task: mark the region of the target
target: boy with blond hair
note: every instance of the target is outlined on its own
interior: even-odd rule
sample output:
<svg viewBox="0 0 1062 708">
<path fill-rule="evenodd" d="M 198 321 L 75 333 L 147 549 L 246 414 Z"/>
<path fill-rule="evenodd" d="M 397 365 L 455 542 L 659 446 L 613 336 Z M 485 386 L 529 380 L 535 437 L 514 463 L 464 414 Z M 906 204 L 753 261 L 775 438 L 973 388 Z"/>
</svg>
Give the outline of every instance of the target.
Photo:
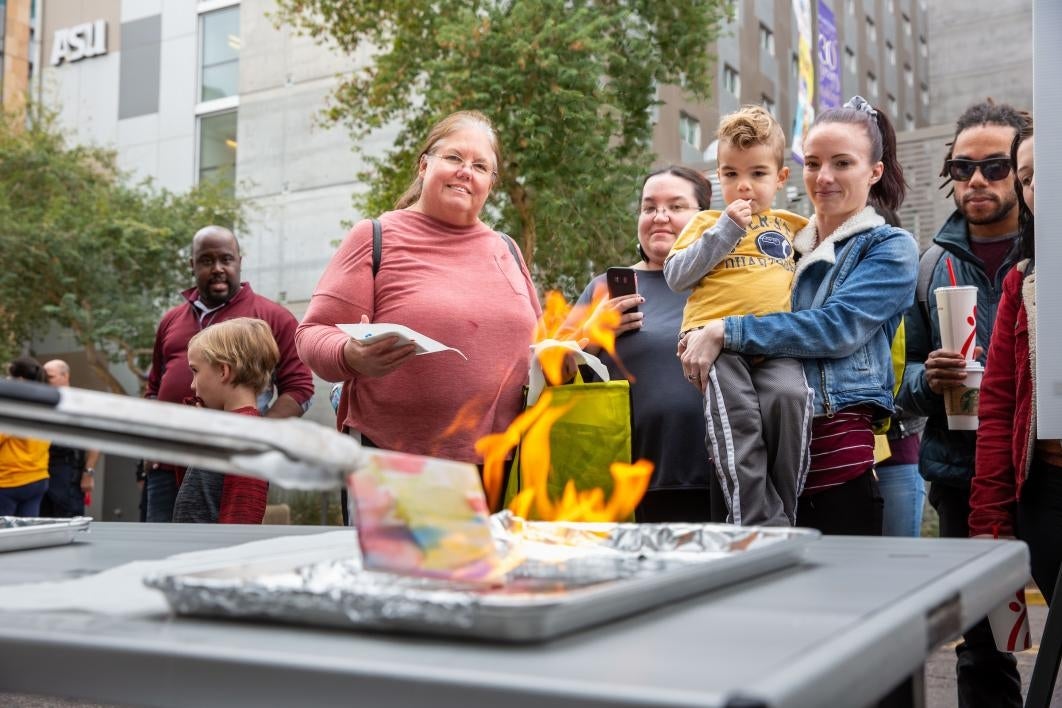
<svg viewBox="0 0 1062 708">
<path fill-rule="evenodd" d="M 771 209 L 776 193 L 783 188 L 790 172 L 784 165 L 785 135 L 769 112 L 758 106 L 746 106 L 722 119 L 718 131 L 718 176 L 726 209 L 699 212 L 687 225 L 674 244 L 663 268 L 667 284 L 675 291 L 692 290 L 684 310 L 680 338 L 720 317 L 788 311 L 795 266 L 792 237 L 808 220 L 788 211 Z M 787 358 L 754 358 L 723 351 L 703 382 L 695 371 L 686 376 L 703 394 L 709 446 L 729 510 L 728 522 L 741 525 L 794 525 L 798 498 L 807 473 L 813 398 L 800 361 Z"/>
<path fill-rule="evenodd" d="M 279 359 L 279 350 L 269 325 L 262 320 L 251 318 L 236 318 L 209 326 L 189 340 L 187 355 L 193 378 L 191 384 L 199 406 L 251 416 L 260 416 L 256 401 L 260 392 L 269 386 Z M 173 520 L 177 522 L 204 523 L 236 523 L 261 524 L 265 513 L 268 485 L 265 481 L 237 475 L 190 468 L 185 473 L 176 498 Z"/>
</svg>

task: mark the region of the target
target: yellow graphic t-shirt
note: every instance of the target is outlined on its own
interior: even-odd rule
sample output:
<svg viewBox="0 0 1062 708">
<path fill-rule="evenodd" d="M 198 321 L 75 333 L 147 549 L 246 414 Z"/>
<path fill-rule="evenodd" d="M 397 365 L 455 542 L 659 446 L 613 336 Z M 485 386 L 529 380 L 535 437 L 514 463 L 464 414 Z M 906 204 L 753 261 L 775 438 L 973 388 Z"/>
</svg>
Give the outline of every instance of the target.
<svg viewBox="0 0 1062 708">
<path fill-rule="evenodd" d="M 790 310 L 790 296 L 795 267 L 792 243 L 794 234 L 809 222 L 806 218 L 784 210 L 769 210 L 754 215 L 744 235 L 731 251 L 693 288 L 684 310 L 682 331 L 703 325 L 712 319 L 749 314 L 759 315 Z M 672 253 L 685 249 L 715 225 L 724 212 L 716 210 L 701 211 L 687 225 L 673 246 Z"/>
</svg>

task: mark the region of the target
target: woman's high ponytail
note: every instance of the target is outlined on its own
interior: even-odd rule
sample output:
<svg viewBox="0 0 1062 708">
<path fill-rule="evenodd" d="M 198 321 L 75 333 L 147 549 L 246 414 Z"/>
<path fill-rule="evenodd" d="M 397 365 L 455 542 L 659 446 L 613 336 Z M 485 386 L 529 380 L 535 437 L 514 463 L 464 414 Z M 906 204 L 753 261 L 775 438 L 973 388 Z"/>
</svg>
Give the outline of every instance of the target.
<svg viewBox="0 0 1062 708">
<path fill-rule="evenodd" d="M 872 185 L 870 192 L 870 200 L 873 204 L 882 206 L 892 210 L 897 210 L 904 201 L 907 187 L 897 153 L 896 133 L 885 112 L 878 109 L 873 117 L 876 128 L 880 136 L 881 153 L 878 158 L 883 164 L 884 169 L 881 177 L 878 182 Z"/>
</svg>

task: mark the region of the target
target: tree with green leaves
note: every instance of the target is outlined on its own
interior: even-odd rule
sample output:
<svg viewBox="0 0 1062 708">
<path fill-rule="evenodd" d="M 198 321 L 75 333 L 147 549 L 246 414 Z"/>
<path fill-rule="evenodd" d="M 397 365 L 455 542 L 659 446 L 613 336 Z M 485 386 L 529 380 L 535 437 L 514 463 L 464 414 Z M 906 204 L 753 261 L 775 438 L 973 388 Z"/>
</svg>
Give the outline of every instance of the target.
<svg viewBox="0 0 1062 708">
<path fill-rule="evenodd" d="M 276 19 L 354 56 L 363 46 L 372 52 L 372 63 L 341 83 L 325 113 L 328 120 L 348 125 L 356 142 L 389 123 L 401 126 L 394 149 L 385 156 L 366 155 L 371 168 L 360 176 L 370 187 L 354 199 L 361 212 L 374 215 L 390 208 L 412 178 L 419 142 L 438 119 L 458 109 L 480 109 L 495 122 L 504 155 L 487 213 L 496 217 L 496 226 L 517 237 L 540 285 L 577 293 L 593 271 L 633 260 L 638 180 L 651 166 L 652 111 L 658 85 L 677 84 L 694 98 L 708 98 L 714 60 L 708 51 L 729 9 L 725 0 L 692 0 L 676 3 L 647 0 L 454 0 L 444 3 L 402 0 L 280 0 Z"/>
<path fill-rule="evenodd" d="M 6 360 L 30 339 L 56 329 L 69 332 L 84 351 L 95 374 L 115 393 L 126 392 L 109 367 L 124 362 L 142 383 L 146 381 L 156 325 L 162 313 L 176 302 L 177 294 L 189 284 L 188 252 L 192 235 L 205 224 L 240 225 L 241 213 L 237 201 L 227 193 L 225 185 L 206 183 L 179 195 L 153 186 L 147 181 L 132 185 L 118 169 L 113 151 L 69 143 L 57 127 L 54 116 L 38 106 L 29 107 L 29 119 L 0 116 L 0 251 L 5 257 L 0 273 L 0 360 Z"/>
</svg>

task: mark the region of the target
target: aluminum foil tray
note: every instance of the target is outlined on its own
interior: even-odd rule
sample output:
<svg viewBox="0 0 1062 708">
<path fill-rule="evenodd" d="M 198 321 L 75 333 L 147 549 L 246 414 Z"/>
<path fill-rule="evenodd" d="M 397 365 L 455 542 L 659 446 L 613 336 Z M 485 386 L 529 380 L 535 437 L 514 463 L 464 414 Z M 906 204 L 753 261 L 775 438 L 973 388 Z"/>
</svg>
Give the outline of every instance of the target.
<svg viewBox="0 0 1062 708">
<path fill-rule="evenodd" d="M 88 531 L 91 517 L 78 517 L 63 519 L 20 517 L 0 516 L 0 552 L 60 545 L 71 543 L 77 533 Z"/>
<path fill-rule="evenodd" d="M 148 577 L 144 583 L 163 592 L 177 614 L 476 638 L 504 642 L 540 641 L 655 607 L 800 562 L 805 547 L 820 536 L 817 531 L 797 528 L 746 528 L 714 524 L 587 524 L 526 522 L 506 512 L 492 516 L 492 532 L 500 550 L 524 558 L 507 575 L 503 585 L 478 586 L 442 580 L 399 576 L 362 570 L 356 545 L 342 557 L 310 564 L 296 557 L 283 557 Z"/>
</svg>

